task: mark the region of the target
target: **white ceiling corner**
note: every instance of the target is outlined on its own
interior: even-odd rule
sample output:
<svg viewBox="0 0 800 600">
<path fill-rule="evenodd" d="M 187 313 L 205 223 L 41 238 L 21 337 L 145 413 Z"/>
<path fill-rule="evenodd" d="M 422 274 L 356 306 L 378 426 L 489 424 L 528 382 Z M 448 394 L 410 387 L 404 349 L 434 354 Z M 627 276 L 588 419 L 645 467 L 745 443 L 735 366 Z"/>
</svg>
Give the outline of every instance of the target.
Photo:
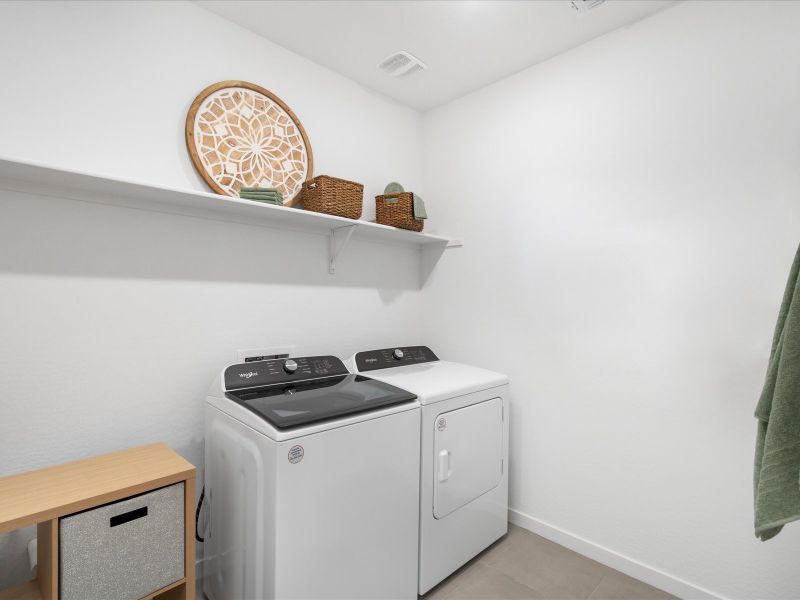
<svg viewBox="0 0 800 600">
<path fill-rule="evenodd" d="M 438 106 L 613 30 L 639 20 L 672 4 L 675 0 L 611 0 L 586 13 L 578 14 L 567 0 L 506 1 L 502 0 L 436 0 L 404 1 L 382 0 L 365 1 L 351 0 L 196 0 L 197 4 L 286 48 L 403 104 L 422 111 Z M 376 67 L 388 54 L 404 49 L 427 63 L 428 69 L 405 77 L 393 78 Z"/>
</svg>

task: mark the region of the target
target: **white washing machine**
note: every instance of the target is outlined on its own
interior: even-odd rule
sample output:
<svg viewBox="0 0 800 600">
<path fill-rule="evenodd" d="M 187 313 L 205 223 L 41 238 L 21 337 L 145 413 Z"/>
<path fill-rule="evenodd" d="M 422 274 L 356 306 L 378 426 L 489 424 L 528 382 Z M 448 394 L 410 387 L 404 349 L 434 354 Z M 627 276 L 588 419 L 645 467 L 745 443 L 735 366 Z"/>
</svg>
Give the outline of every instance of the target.
<svg viewBox="0 0 800 600">
<path fill-rule="evenodd" d="M 507 532 L 508 496 L 508 425 L 509 389 L 507 376 L 491 371 L 458 363 L 442 361 L 427 347 L 415 346 L 359 352 L 349 359 L 350 369 L 415 393 L 422 406 L 421 432 L 419 594 L 425 593 Z"/>
<path fill-rule="evenodd" d="M 210 520 L 205 526 L 203 591 L 210 600 L 275 599 L 416 599 L 418 530 L 420 411 L 415 395 L 389 384 L 349 373 L 340 359 L 331 355 L 253 362 L 229 366 L 212 385 L 205 405 L 205 500 Z"/>
</svg>

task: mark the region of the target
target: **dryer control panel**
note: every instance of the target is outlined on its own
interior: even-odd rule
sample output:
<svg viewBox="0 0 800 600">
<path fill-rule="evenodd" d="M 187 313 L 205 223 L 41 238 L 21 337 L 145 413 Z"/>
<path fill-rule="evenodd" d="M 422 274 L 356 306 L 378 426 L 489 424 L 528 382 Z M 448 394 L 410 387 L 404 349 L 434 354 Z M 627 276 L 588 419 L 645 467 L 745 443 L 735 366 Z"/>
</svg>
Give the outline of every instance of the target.
<svg viewBox="0 0 800 600">
<path fill-rule="evenodd" d="M 359 372 L 390 368 L 414 364 L 438 361 L 438 357 L 427 346 L 412 346 L 410 347 L 398 347 L 360 352 L 355 355 L 356 366 Z"/>
<path fill-rule="evenodd" d="M 284 359 L 275 359 L 232 365 L 225 370 L 224 377 L 224 383 L 226 391 L 276 384 L 348 374 L 349 372 L 340 359 L 334 356 L 312 356 Z"/>
</svg>

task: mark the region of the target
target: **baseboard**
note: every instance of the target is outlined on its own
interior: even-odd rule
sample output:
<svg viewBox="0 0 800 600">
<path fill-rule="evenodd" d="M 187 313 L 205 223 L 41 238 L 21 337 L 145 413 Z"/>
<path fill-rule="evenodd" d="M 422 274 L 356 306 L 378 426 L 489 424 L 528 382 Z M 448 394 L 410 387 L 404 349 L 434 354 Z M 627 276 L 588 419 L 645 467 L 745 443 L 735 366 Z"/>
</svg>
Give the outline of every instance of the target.
<svg viewBox="0 0 800 600">
<path fill-rule="evenodd" d="M 581 537 L 549 524 L 514 509 L 509 509 L 509 518 L 510 522 L 598 562 L 683 599 L 699 599 L 724 600 L 721 596 L 710 591 L 668 574 Z"/>
</svg>

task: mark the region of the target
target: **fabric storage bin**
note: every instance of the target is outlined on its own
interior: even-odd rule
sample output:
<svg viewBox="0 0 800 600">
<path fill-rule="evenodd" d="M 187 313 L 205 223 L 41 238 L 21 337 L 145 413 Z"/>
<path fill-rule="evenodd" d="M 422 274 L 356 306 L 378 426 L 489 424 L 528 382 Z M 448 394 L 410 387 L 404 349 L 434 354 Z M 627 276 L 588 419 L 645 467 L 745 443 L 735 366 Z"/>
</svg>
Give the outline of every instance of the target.
<svg viewBox="0 0 800 600">
<path fill-rule="evenodd" d="M 136 600 L 184 578 L 184 483 L 178 483 L 167 487 L 62 518 L 59 523 L 60 600 L 106 600 L 111 598 L 123 600 Z"/>
<path fill-rule="evenodd" d="M 418 232 L 422 231 L 424 224 L 424 220 L 414 218 L 414 203 L 413 192 L 403 192 L 401 193 L 389 194 L 376 196 L 376 222 L 382 224 L 410 230 Z"/>
<path fill-rule="evenodd" d="M 324 213 L 354 219 L 360 218 L 362 212 L 363 196 L 363 184 L 325 175 L 320 175 L 302 184 L 300 198 L 303 202 L 305 210 Z"/>
</svg>

